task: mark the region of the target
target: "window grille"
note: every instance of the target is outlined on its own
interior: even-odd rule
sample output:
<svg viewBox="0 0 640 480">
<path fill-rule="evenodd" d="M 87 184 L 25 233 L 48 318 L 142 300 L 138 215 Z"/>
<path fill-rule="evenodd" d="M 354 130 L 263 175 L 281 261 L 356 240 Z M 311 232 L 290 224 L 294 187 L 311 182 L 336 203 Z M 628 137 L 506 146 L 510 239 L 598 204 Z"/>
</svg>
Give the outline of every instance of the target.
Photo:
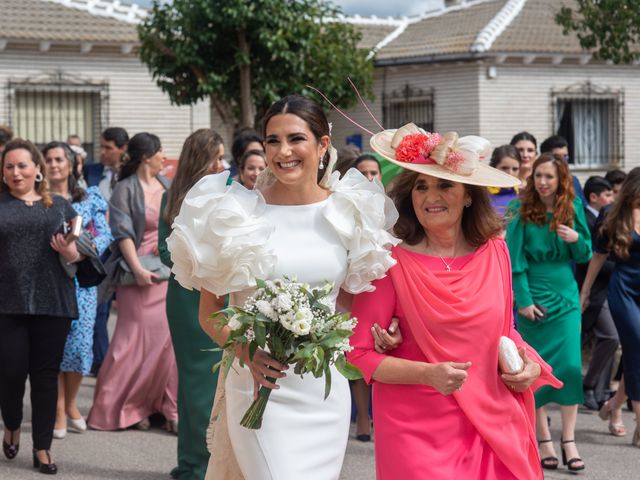
<svg viewBox="0 0 640 480">
<path fill-rule="evenodd" d="M 17 136 L 30 140 L 40 147 L 53 140 L 66 141 L 69 135 L 76 134 L 80 137 L 88 154 L 87 163 L 95 162 L 98 157 L 100 132 L 107 126 L 107 109 L 108 89 L 107 85 L 88 82 L 77 78 L 55 73 L 57 74 L 19 80 L 10 80 L 9 85 L 10 108 L 9 117 L 10 123 Z"/>
<path fill-rule="evenodd" d="M 569 163 L 580 169 L 601 169 L 613 166 L 623 166 L 623 153 L 624 133 L 623 126 L 624 96 L 623 92 L 597 87 L 587 82 L 552 94 L 552 110 L 554 114 L 554 132 L 566 139 L 569 145 L 570 158 Z"/>
<path fill-rule="evenodd" d="M 412 122 L 425 130 L 430 132 L 434 131 L 434 110 L 433 95 L 432 91 L 426 91 L 422 89 L 415 88 L 407 84 L 402 89 L 393 91 L 389 93 L 383 93 L 383 124 L 385 128 L 390 129 L 398 128 L 410 122 Z"/>
</svg>

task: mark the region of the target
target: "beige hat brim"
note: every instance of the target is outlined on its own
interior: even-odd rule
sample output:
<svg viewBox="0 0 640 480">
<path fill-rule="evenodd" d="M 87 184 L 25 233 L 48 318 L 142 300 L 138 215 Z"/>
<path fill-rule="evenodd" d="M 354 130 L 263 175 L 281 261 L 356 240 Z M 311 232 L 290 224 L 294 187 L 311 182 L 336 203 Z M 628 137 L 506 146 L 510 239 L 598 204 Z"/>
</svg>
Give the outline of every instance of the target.
<svg viewBox="0 0 640 480">
<path fill-rule="evenodd" d="M 470 175 L 457 174 L 437 164 L 417 164 L 402 162 L 395 159 L 395 151 L 391 146 L 391 142 L 396 130 L 386 130 L 376 134 L 371 138 L 370 144 L 373 150 L 389 161 L 403 168 L 424 174 L 444 179 L 466 184 L 490 187 L 497 187 L 506 188 L 518 186 L 522 183 L 519 179 L 486 164 L 480 163 L 477 169 Z"/>
</svg>

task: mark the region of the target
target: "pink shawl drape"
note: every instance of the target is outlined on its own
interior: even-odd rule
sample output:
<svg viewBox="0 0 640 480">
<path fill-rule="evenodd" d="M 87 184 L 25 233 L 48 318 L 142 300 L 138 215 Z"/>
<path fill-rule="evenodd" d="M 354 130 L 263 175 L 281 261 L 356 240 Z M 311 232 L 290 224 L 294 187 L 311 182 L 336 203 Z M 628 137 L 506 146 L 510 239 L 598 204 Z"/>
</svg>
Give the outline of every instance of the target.
<svg viewBox="0 0 640 480">
<path fill-rule="evenodd" d="M 535 351 L 524 342 L 513 326 L 511 271 L 507 248 L 503 240 L 491 240 L 478 249 L 471 260 L 459 271 L 432 271 L 425 268 L 412 253 L 398 246 L 393 252 L 398 264 L 389 271 L 400 304 L 412 333 L 425 357 L 431 362 L 455 361 L 459 362 L 472 361 L 472 366 L 468 371 L 468 378 L 462 390 L 453 394 L 460 408 L 505 465 L 519 479 L 542 479 L 535 435 L 535 406 L 533 390 L 544 384 L 561 387 L 562 383 L 551 374 L 551 367 L 544 362 Z M 518 347 L 525 346 L 529 357 L 542 366 L 542 374 L 530 389 L 522 393 L 512 392 L 501 380 L 498 370 L 498 343 L 501 335 L 511 337 Z"/>
</svg>

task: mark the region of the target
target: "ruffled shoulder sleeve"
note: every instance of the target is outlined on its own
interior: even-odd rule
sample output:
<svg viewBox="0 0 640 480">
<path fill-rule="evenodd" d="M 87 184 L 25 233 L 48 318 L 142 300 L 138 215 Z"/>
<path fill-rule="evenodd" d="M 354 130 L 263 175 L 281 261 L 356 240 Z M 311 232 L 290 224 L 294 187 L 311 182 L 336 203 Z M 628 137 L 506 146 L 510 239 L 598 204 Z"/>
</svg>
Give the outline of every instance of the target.
<svg viewBox="0 0 640 480">
<path fill-rule="evenodd" d="M 267 241 L 275 228 L 264 219 L 265 201 L 259 192 L 247 189 L 236 182 L 226 186 L 229 172 L 204 177 L 187 193 L 172 226 L 172 232 L 167 241 L 173 264 L 172 270 L 176 279 L 184 288 L 199 290 L 203 288 L 219 296 L 255 286 L 255 278 L 267 278 L 273 271 L 276 261 L 275 253 L 267 247 Z"/>
<path fill-rule="evenodd" d="M 391 256 L 390 248 L 401 242 L 390 233 L 398 218 L 398 213 L 393 203 L 385 194 L 381 183 L 377 181 L 371 182 L 355 169 L 350 169 L 340 180 L 338 172 L 333 173 L 328 186 L 332 192 L 324 212 L 325 217 L 335 229 L 348 252 L 348 269 L 343 288 L 353 294 L 376 290 L 370 282 L 384 277 L 387 270 L 397 262 Z"/>
</svg>

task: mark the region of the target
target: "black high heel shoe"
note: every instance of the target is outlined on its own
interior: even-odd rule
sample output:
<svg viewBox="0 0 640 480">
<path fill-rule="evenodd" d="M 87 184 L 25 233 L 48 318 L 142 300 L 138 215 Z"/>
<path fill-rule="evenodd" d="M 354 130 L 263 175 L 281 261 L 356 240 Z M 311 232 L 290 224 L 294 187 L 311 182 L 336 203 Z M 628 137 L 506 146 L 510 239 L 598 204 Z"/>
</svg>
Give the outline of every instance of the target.
<svg viewBox="0 0 640 480">
<path fill-rule="evenodd" d="M 2 446 L 5 457 L 11 460 L 16 457 L 19 451 L 19 444 L 13 444 L 13 436 L 16 431 L 10 432 L 10 443 L 7 443 L 3 438 Z"/>
<path fill-rule="evenodd" d="M 48 450 L 45 450 L 46 455 L 49 463 L 42 463 L 37 456 L 37 452 L 34 448 L 33 453 L 33 468 L 38 469 L 40 473 L 51 475 L 57 474 L 58 470 L 56 464 L 52 462 L 50 454 Z"/>
<path fill-rule="evenodd" d="M 540 460 L 543 469 L 555 470 L 558 468 L 559 462 L 558 458 L 555 456 L 548 456 Z M 538 445 L 543 443 L 547 443 L 552 442 L 552 439 L 548 439 L 546 440 L 539 440 Z"/>
<path fill-rule="evenodd" d="M 583 460 L 579 457 L 575 457 L 567 460 L 566 453 L 564 448 L 564 444 L 571 443 L 575 443 L 575 440 L 561 440 L 562 457 L 563 465 L 567 465 L 568 470 L 571 472 L 575 472 L 580 471 L 585 469 L 585 465 Z M 575 466 L 576 463 L 582 463 L 582 465 Z"/>
</svg>

